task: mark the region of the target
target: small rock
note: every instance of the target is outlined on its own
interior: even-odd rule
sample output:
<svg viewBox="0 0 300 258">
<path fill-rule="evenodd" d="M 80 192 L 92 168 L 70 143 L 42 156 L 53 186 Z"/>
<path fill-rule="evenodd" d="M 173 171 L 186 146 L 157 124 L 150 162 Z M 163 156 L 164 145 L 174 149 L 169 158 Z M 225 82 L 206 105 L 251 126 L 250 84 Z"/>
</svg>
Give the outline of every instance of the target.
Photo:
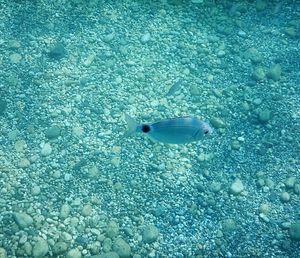
<svg viewBox="0 0 300 258">
<path fill-rule="evenodd" d="M 115 37 L 115 34 L 113 33 L 112 33 L 105 35 L 103 38 L 103 42 L 108 43 L 112 41 Z"/>
<path fill-rule="evenodd" d="M 218 182 L 213 181 L 210 185 L 209 188 L 212 192 L 217 193 L 221 190 L 221 184 L 222 183 Z"/>
<path fill-rule="evenodd" d="M 4 114 L 7 107 L 7 103 L 4 99 L 0 99 L 0 115 L 3 115 Z"/>
<path fill-rule="evenodd" d="M 113 245 L 113 251 L 114 251 L 118 254 L 120 258 L 125 258 L 130 257 L 131 253 L 131 249 L 128 243 L 121 238 L 117 238 Z"/>
<path fill-rule="evenodd" d="M 294 26 L 290 26 L 286 28 L 285 27 L 284 33 L 289 36 L 289 37 L 294 38 L 297 36 L 296 28 Z"/>
<path fill-rule="evenodd" d="M 106 231 L 106 235 L 107 237 L 112 238 L 118 235 L 119 233 L 119 225 L 114 221 L 110 221 L 107 226 Z"/>
<path fill-rule="evenodd" d="M 24 158 L 20 159 L 22 160 L 19 160 L 18 164 L 17 164 L 19 168 L 26 168 L 30 166 L 30 161 L 28 159 Z"/>
<path fill-rule="evenodd" d="M 217 117 L 214 117 L 210 119 L 210 122 L 212 126 L 218 129 L 221 128 L 225 128 L 225 123 L 222 119 Z"/>
<path fill-rule="evenodd" d="M 62 232 L 61 235 L 61 239 L 64 241 L 68 242 L 72 241 L 73 237 L 72 239 L 72 235 L 67 232 Z"/>
<path fill-rule="evenodd" d="M 52 252 L 56 255 L 62 254 L 66 252 L 68 248 L 68 244 L 64 242 L 60 241 L 56 243 L 55 243 L 53 247 L 52 248 Z"/>
<path fill-rule="evenodd" d="M 92 256 L 91 258 L 120 258 L 120 256 L 115 252 L 106 252 L 108 253 L 103 253 L 99 255 Z"/>
<path fill-rule="evenodd" d="M 300 194 L 300 183 L 299 185 L 298 183 L 294 185 L 294 193 L 296 194 Z"/>
<path fill-rule="evenodd" d="M 91 214 L 93 210 L 91 205 L 87 204 L 88 205 L 84 205 L 81 211 L 81 215 L 86 216 L 84 217 L 91 215 Z"/>
<path fill-rule="evenodd" d="M 156 241 L 159 235 L 159 230 L 154 225 L 150 225 L 145 227 L 142 233 L 142 238 L 144 243 L 152 243 Z"/>
<path fill-rule="evenodd" d="M 289 231 L 289 235 L 291 239 L 296 241 L 300 241 L 300 221 L 298 221 L 292 224 L 291 225 Z"/>
<path fill-rule="evenodd" d="M 226 235 L 230 234 L 235 231 L 237 227 L 236 223 L 233 219 L 229 218 L 228 219 L 224 219 L 222 222 L 222 231 L 224 235 Z"/>
<path fill-rule="evenodd" d="M 40 186 L 36 185 L 34 185 L 31 190 L 32 195 L 36 195 L 35 196 L 40 194 L 41 190 Z"/>
<path fill-rule="evenodd" d="M 268 223 L 270 220 L 267 216 L 266 214 L 262 213 L 260 213 L 259 216 L 264 222 Z"/>
<path fill-rule="evenodd" d="M 25 213 L 21 213 L 15 212 L 13 216 L 15 221 L 20 228 L 23 229 L 29 227 L 32 223 L 33 225 L 33 220 L 31 216 Z"/>
<path fill-rule="evenodd" d="M 49 249 L 47 241 L 42 238 L 41 238 L 34 244 L 32 252 L 34 258 L 39 258 L 43 257 L 47 254 Z"/>
<path fill-rule="evenodd" d="M 43 156 L 47 156 L 51 154 L 52 152 L 52 148 L 50 144 L 49 143 L 45 143 L 42 147 L 41 151 L 41 155 Z"/>
<path fill-rule="evenodd" d="M 240 141 L 236 140 L 233 140 L 231 143 L 231 149 L 234 150 L 239 150 L 241 147 L 241 145 Z"/>
<path fill-rule="evenodd" d="M 282 192 L 280 195 L 280 200 L 283 202 L 288 202 L 290 199 L 290 194 L 287 192 Z"/>
<path fill-rule="evenodd" d="M 75 249 L 72 249 L 69 251 L 68 252 L 66 255 L 66 258 L 81 258 L 82 256 L 82 255 L 79 249 L 77 248 L 73 248 Z"/>
<path fill-rule="evenodd" d="M 0 248 L 0 258 L 6 258 L 7 257 L 7 253 L 5 249 L 1 247 Z"/>
<path fill-rule="evenodd" d="M 285 186 L 290 189 L 294 187 L 296 181 L 296 177 L 294 176 L 292 176 L 288 178 L 285 180 Z"/>
<path fill-rule="evenodd" d="M 21 45 L 19 41 L 15 40 L 11 40 L 9 41 L 8 42 L 8 47 L 11 49 L 17 49 L 21 47 Z"/>
<path fill-rule="evenodd" d="M 267 110 L 261 110 L 258 114 L 258 120 L 262 123 L 268 123 L 271 118 L 271 111 L 266 109 Z"/>
<path fill-rule="evenodd" d="M 60 135 L 60 131 L 61 133 L 60 127 L 56 125 L 54 125 L 50 127 L 46 130 L 45 134 L 46 138 L 51 139 L 49 140 L 54 139 L 55 139 L 59 137 Z"/>
<path fill-rule="evenodd" d="M 69 217 L 70 211 L 71 209 L 69 205 L 67 204 L 63 204 L 60 210 L 60 214 L 59 216 L 61 219 L 65 219 Z"/>
<path fill-rule="evenodd" d="M 263 58 L 261 54 L 256 48 L 252 47 L 248 49 L 245 54 L 246 58 L 248 58 L 255 64 L 261 63 Z"/>
<path fill-rule="evenodd" d="M 17 64 L 18 63 L 21 61 L 22 57 L 21 55 L 17 53 L 12 53 L 14 54 L 11 54 L 9 58 L 10 58 L 11 63 Z"/>
<path fill-rule="evenodd" d="M 252 77 L 257 81 L 263 81 L 261 80 L 265 79 L 266 74 L 265 73 L 264 69 L 261 67 L 257 67 L 253 70 Z"/>
<path fill-rule="evenodd" d="M 241 193 L 244 189 L 244 187 L 241 180 L 237 178 L 231 185 L 230 188 L 230 192 L 233 194 L 237 195 Z"/>
<path fill-rule="evenodd" d="M 280 79 L 282 71 L 281 68 L 282 67 L 278 64 L 276 64 L 272 66 L 267 72 L 267 77 L 275 81 L 278 81 Z"/>
<path fill-rule="evenodd" d="M 49 57 L 53 59 L 59 59 L 63 58 L 66 54 L 66 51 L 64 45 L 61 43 L 57 43 L 56 45 L 51 48 L 48 54 Z"/>
<path fill-rule="evenodd" d="M 268 1 L 266 0 L 257 0 L 255 6 L 257 11 L 262 11 L 266 9 L 268 4 Z"/>
<path fill-rule="evenodd" d="M 23 246 L 23 248 L 26 254 L 30 257 L 31 257 L 32 253 L 32 246 L 30 242 L 28 240 Z"/>
<path fill-rule="evenodd" d="M 141 38 L 141 42 L 143 43 L 147 43 L 151 38 L 151 36 L 149 32 L 145 33 Z"/>
</svg>

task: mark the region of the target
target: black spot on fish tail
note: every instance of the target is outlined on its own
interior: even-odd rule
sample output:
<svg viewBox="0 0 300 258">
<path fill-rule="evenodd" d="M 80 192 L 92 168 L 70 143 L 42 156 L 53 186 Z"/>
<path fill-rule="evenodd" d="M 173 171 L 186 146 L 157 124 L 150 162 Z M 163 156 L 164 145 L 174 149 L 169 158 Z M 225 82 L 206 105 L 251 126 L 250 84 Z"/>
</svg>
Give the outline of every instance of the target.
<svg viewBox="0 0 300 258">
<path fill-rule="evenodd" d="M 150 127 L 149 125 L 145 124 L 143 124 L 142 127 L 142 132 L 147 133 L 149 132 L 151 128 Z"/>
</svg>

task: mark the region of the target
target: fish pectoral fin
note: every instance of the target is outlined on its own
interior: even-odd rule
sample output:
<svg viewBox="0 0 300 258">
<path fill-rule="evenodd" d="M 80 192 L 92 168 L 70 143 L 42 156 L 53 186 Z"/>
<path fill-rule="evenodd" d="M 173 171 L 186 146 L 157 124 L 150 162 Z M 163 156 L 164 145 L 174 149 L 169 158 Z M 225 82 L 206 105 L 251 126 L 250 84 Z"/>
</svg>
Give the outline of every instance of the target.
<svg viewBox="0 0 300 258">
<path fill-rule="evenodd" d="M 136 127 L 137 129 L 138 124 L 135 120 L 135 119 L 130 116 L 126 114 L 125 115 L 125 120 L 127 124 L 127 129 L 124 134 L 125 138 L 126 137 L 133 135 L 136 131 Z"/>
</svg>

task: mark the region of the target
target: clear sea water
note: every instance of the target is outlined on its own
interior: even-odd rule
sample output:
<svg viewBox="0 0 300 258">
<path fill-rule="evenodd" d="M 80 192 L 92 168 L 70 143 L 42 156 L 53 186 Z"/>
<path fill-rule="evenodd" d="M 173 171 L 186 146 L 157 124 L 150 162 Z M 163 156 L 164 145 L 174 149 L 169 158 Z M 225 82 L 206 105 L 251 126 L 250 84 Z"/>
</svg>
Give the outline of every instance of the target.
<svg viewBox="0 0 300 258">
<path fill-rule="evenodd" d="M 300 34 L 300 4 L 299 0 L 283 1 L 252 0 L 247 1 L 179 0 L 136 1 L 68 0 L 36 0 L 12 1 L 0 0 L 0 250 L 0 257 L 135 258 L 189 258 L 300 257 Z M 142 134 L 124 138 L 126 128 L 124 114 L 128 114 L 141 123 L 148 123 L 176 117 L 194 116 L 210 123 L 214 130 L 210 137 L 190 144 L 170 145 L 152 141 Z"/>
</svg>

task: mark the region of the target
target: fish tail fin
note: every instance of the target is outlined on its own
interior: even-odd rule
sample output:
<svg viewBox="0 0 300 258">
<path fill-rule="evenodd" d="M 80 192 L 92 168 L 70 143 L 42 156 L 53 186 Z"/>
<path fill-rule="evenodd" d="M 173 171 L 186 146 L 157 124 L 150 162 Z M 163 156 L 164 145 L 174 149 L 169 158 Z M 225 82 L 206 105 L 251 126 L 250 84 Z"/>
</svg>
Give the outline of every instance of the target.
<svg viewBox="0 0 300 258">
<path fill-rule="evenodd" d="M 124 136 L 128 137 L 129 136 L 133 135 L 135 133 L 138 126 L 138 124 L 135 120 L 135 119 L 130 116 L 126 114 L 125 115 L 125 120 L 127 124 L 127 129 L 125 133 L 124 132 Z"/>
</svg>

